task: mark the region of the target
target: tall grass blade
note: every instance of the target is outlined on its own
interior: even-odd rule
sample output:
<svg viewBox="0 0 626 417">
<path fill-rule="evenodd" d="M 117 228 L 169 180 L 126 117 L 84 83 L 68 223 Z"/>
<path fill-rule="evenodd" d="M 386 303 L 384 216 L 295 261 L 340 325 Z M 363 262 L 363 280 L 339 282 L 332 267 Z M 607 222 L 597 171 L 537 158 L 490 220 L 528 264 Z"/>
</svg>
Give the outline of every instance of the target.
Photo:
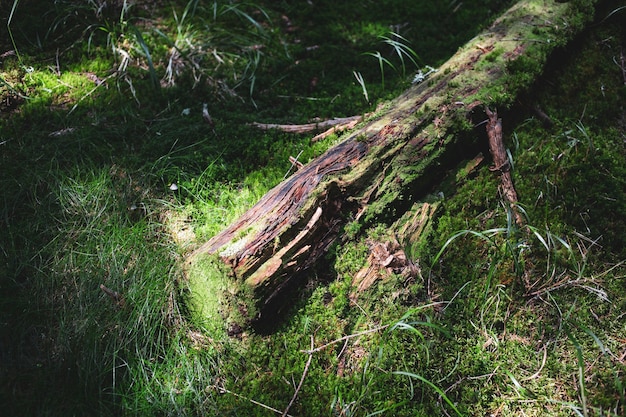
<svg viewBox="0 0 626 417">
<path fill-rule="evenodd" d="M 403 77 L 406 76 L 406 72 L 405 57 L 409 59 L 413 63 L 415 67 L 419 67 L 417 61 L 418 57 L 417 53 L 406 44 L 408 40 L 395 32 L 391 32 L 391 37 L 385 36 L 380 37 L 384 40 L 385 44 L 386 43 L 392 47 L 401 62 L 402 68 L 402 73 Z M 400 39 L 400 40 L 393 39 L 395 38 Z M 406 43 L 400 42 L 402 41 Z"/>
<path fill-rule="evenodd" d="M 623 383 L 622 379 L 618 370 L 616 370 L 611 361 L 608 362 L 611 363 L 611 368 L 614 374 L 614 378 L 615 386 L 620 396 L 620 401 L 623 406 L 626 406 L 626 397 Z M 577 327 L 581 328 L 585 333 L 591 337 L 605 357 L 608 357 L 610 354 L 609 350 L 605 347 L 603 343 L 596 334 L 587 327 L 581 324 L 577 324 Z"/>
<path fill-rule="evenodd" d="M 7 30 L 9 34 L 13 48 L 20 63 L 22 62 L 22 60 L 15 42 L 13 34 L 11 27 L 11 23 L 15 12 L 19 3 L 19 0 L 14 0 L 11 10 L 8 17 L 6 27 L 7 25 Z"/>
<path fill-rule="evenodd" d="M 621 6 L 611 11 L 599 24 L 603 23 L 605 21 L 615 14 L 621 12 L 622 10 L 626 10 L 626 6 Z"/>
<path fill-rule="evenodd" d="M 367 103 L 370 103 L 367 89 L 362 74 L 359 72 L 353 71 L 353 74 L 358 82 L 362 89 L 363 94 Z"/>
<path fill-rule="evenodd" d="M 431 265 L 431 269 L 437 261 L 438 261 L 449 245 L 457 239 L 466 235 L 472 235 L 477 237 L 487 242 L 492 246 L 496 245 L 492 237 L 498 234 L 504 233 L 508 230 L 505 228 L 492 228 L 494 229 L 489 229 L 482 232 L 471 230 L 462 230 L 457 232 L 448 239 L 444 244 L 435 257 Z"/>
<path fill-rule="evenodd" d="M 385 64 L 389 66 L 393 69 L 395 70 L 396 69 L 392 62 L 386 58 L 382 56 L 381 52 L 375 51 L 377 52 L 367 52 L 366 55 L 368 55 L 372 56 L 377 59 L 381 73 L 381 85 L 383 89 L 385 88 L 385 84 L 384 69 Z"/>
<path fill-rule="evenodd" d="M 150 78 L 153 86 L 156 90 L 160 90 L 160 83 L 158 77 L 157 77 L 155 68 L 153 63 L 151 54 L 149 49 L 140 32 L 136 26 L 130 25 L 132 31 L 134 32 L 136 39 L 144 53 L 146 57 L 149 69 L 150 74 Z"/>
<path fill-rule="evenodd" d="M 236 5 L 231 5 L 226 7 L 225 8 L 223 14 L 226 13 L 231 12 L 237 16 L 246 20 L 254 26 L 261 34 L 265 34 L 265 28 L 255 19 L 249 14 L 243 11 Z M 258 11 L 263 14 L 264 17 L 269 20 L 268 14 L 261 8 L 257 8 Z"/>
<path fill-rule="evenodd" d="M 521 384 L 513 374 L 507 370 L 504 371 L 512 382 L 519 394 L 525 398 L 535 399 L 538 397 L 532 391 L 522 386 Z"/>
<path fill-rule="evenodd" d="M 447 396 L 443 390 L 433 383 L 420 375 L 413 373 L 402 371 L 394 371 L 393 374 L 396 375 L 401 375 L 406 376 L 412 379 L 416 379 L 421 382 L 425 384 L 442 397 L 447 404 L 453 409 L 458 416 L 463 416 L 463 414 L 459 411 L 451 400 Z"/>
<path fill-rule="evenodd" d="M 575 337 L 571 332 L 568 326 L 564 326 L 564 330 L 568 338 L 573 344 L 576 350 L 576 354 L 578 370 L 578 380 L 581 403 L 583 413 L 584 417 L 588 417 L 589 413 L 588 411 L 587 402 L 585 382 L 584 374 L 585 370 L 585 363 L 583 354 L 582 347 L 578 341 Z"/>
<path fill-rule="evenodd" d="M 192 17 L 194 16 L 197 9 L 198 4 L 199 0 L 190 0 L 185 7 L 182 17 L 180 22 L 178 22 L 180 27 L 182 25 L 188 15 Z"/>
<path fill-rule="evenodd" d="M 423 334 L 414 327 L 417 325 L 427 327 L 436 330 L 448 338 L 452 338 L 447 329 L 443 328 L 443 327 L 427 321 L 409 321 L 410 317 L 421 311 L 439 304 L 441 303 L 430 303 L 418 307 L 409 309 L 396 323 L 389 327 L 389 331 L 392 331 L 396 329 L 407 330 L 416 334 L 423 339 Z"/>
</svg>

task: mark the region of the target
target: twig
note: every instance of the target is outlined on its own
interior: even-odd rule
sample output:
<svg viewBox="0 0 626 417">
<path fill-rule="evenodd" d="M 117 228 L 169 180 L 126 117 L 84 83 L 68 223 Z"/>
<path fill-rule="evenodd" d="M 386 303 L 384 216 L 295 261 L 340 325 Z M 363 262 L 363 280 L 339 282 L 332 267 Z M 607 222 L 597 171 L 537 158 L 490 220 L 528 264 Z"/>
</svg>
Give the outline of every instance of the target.
<svg viewBox="0 0 626 417">
<path fill-rule="evenodd" d="M 291 407 L 295 401 L 302 386 L 305 378 L 307 374 L 313 356 L 312 349 L 313 351 L 314 341 L 313 336 L 311 336 L 311 353 L 308 353 L 308 357 L 301 379 L 298 385 L 290 402 L 284 411 L 282 417 L 288 416 L 288 412 Z"/>
<path fill-rule="evenodd" d="M 357 337 L 362 335 L 379 331 L 384 329 L 390 326 L 390 324 L 385 325 L 381 326 L 371 329 L 367 330 L 357 333 L 345 336 L 318 347 L 314 349 L 302 351 L 304 353 L 311 354 L 322 350 L 329 346 L 343 341 L 352 338 Z"/>
<path fill-rule="evenodd" d="M 222 393 L 227 393 L 250 402 L 254 404 L 264 408 L 278 414 L 281 414 L 282 417 L 292 417 L 294 416 L 288 414 L 284 414 L 281 411 L 254 400 L 241 395 L 231 391 L 223 387 L 214 387 L 216 388 Z"/>
<path fill-rule="evenodd" d="M 301 150 L 298 155 L 294 158 L 290 156 L 289 159 L 291 165 L 289 169 L 286 173 L 283 178 L 283 180 L 286 179 L 289 174 L 294 167 L 296 167 L 296 170 L 301 168 L 303 165 L 302 163 L 298 161 L 298 159 L 301 155 L 303 152 L 303 150 Z"/>
<path fill-rule="evenodd" d="M 538 104 L 532 106 L 532 110 L 539 119 L 544 125 L 546 127 L 551 127 L 555 124 L 554 123 L 548 114 L 544 112 Z"/>
<path fill-rule="evenodd" d="M 100 284 L 100 289 L 109 297 L 115 302 L 116 306 L 120 307 L 124 307 L 125 303 L 125 299 L 124 298 L 121 294 L 116 291 L 110 289 L 103 284 Z"/>
<path fill-rule="evenodd" d="M 585 284 L 590 282 L 597 285 L 593 279 L 597 277 L 592 277 L 591 279 L 583 278 L 579 278 L 571 281 L 569 275 L 565 275 L 563 279 L 552 285 L 546 285 L 541 287 L 535 291 L 530 293 L 526 292 L 526 296 L 535 297 L 566 287 L 576 287 L 584 289 L 593 294 L 606 301 L 608 300 L 606 292 L 601 287 L 597 288 Z"/>
</svg>

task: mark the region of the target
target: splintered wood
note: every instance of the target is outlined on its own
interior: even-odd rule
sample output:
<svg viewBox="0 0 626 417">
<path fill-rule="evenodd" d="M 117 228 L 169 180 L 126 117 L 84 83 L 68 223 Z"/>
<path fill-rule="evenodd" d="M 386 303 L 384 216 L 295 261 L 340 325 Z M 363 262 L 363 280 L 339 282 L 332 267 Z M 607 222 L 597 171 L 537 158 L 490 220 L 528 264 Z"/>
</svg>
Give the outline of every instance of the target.
<svg viewBox="0 0 626 417">
<path fill-rule="evenodd" d="M 356 298 L 359 293 L 369 288 L 379 279 L 383 280 L 392 274 L 399 274 L 408 277 L 417 275 L 417 267 L 407 258 L 406 254 L 400 245 L 397 240 L 393 239 L 389 241 L 383 242 L 367 241 L 370 250 L 370 254 L 367 261 L 367 265 L 360 270 L 353 278 L 352 285 L 355 289 L 351 295 L 351 298 Z"/>
</svg>

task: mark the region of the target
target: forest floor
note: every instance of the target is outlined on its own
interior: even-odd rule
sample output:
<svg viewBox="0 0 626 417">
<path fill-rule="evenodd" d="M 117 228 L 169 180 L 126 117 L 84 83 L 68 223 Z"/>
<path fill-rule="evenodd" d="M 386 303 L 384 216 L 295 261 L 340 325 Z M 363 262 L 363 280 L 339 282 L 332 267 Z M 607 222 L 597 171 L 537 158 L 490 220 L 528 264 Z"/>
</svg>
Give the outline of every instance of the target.
<svg viewBox="0 0 626 417">
<path fill-rule="evenodd" d="M 323 267 L 316 269 L 270 322 L 251 328 L 235 328 L 218 317 L 204 318 L 190 307 L 183 261 L 187 254 L 232 222 L 293 170 L 290 156 L 305 164 L 342 139 L 340 131 L 314 143 L 309 135 L 257 129 L 252 122 L 298 124 L 367 113 L 407 88 L 416 77 L 438 67 L 512 2 L 493 0 L 466 2 L 334 2 L 314 0 L 250 4 L 175 2 L 58 2 L 43 15 L 38 1 L 0 5 L 10 35 L 0 37 L 0 398 L 7 415 L 295 415 L 619 416 L 626 409 L 626 10 L 610 0 L 598 7 L 595 23 L 552 57 L 540 80 L 511 108 L 501 110 L 513 179 L 527 223 L 520 229 L 501 198 L 488 155 L 473 155 L 421 200 L 436 209 L 421 244 L 404 248 L 415 268 L 411 277 L 389 271 L 365 291 L 355 293 L 353 279 L 367 265 L 373 243 L 387 240 L 391 224 L 377 224 L 363 231 L 355 221 L 345 227 L 351 239 L 335 243 Z M 229 290 L 227 280 L 207 284 L 207 294 Z"/>
</svg>

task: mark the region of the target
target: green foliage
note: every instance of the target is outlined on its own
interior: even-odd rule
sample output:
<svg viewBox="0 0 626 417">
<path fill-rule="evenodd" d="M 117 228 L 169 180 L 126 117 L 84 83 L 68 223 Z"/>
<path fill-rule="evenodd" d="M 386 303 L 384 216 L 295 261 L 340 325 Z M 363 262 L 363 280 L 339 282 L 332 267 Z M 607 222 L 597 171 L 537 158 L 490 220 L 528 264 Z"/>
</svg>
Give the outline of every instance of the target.
<svg viewBox="0 0 626 417">
<path fill-rule="evenodd" d="M 407 39 L 396 33 L 392 32 L 387 36 L 379 36 L 383 43 L 392 49 L 395 57 L 400 61 L 402 71 L 401 72 L 403 78 L 406 78 L 406 69 L 405 58 L 409 60 L 414 66 L 416 70 L 420 68 L 417 62 L 419 59 L 417 53 L 409 47 Z M 385 84 L 384 79 L 384 70 L 385 66 L 389 66 L 392 70 L 397 70 L 396 66 L 393 64 L 391 60 L 383 56 L 379 50 L 375 52 L 368 52 L 365 54 L 372 56 L 377 60 L 381 75 L 382 80 L 381 82 L 383 89 Z M 363 87 L 362 77 L 356 78 Z"/>
</svg>

